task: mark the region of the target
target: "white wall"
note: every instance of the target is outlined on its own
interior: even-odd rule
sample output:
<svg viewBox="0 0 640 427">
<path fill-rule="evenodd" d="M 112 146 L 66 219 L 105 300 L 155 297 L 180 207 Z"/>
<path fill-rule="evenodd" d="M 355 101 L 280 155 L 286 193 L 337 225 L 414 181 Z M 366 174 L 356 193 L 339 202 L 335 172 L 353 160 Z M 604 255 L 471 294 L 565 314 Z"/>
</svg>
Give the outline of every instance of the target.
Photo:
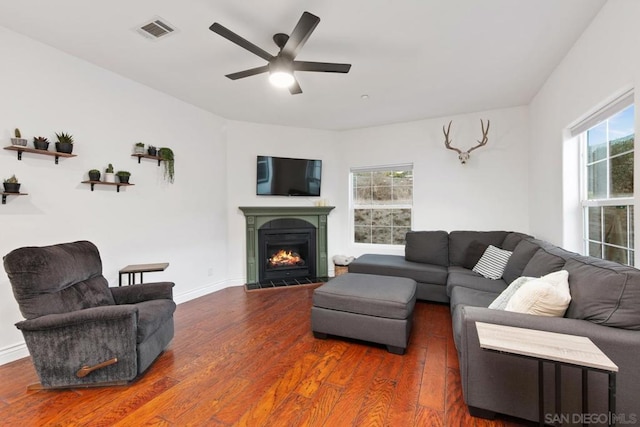
<svg viewBox="0 0 640 427">
<path fill-rule="evenodd" d="M 246 263 L 245 218 L 238 206 L 312 206 L 320 199 L 326 200 L 328 205 L 337 207 L 328 215 L 328 247 L 329 257 L 336 250 L 335 243 L 340 240 L 341 224 L 347 206 L 339 203 L 338 196 L 341 187 L 339 166 L 337 159 L 341 156 L 336 133 L 331 131 L 274 126 L 236 121 L 227 122 L 226 136 L 228 141 L 227 164 L 228 171 L 227 180 L 228 196 L 227 200 L 228 232 L 228 264 L 229 280 L 234 283 L 241 284 L 245 283 L 246 273 Z M 256 155 L 266 155 L 282 157 L 319 159 L 323 161 L 321 197 L 256 196 Z"/>
<path fill-rule="evenodd" d="M 609 0 L 530 104 L 531 141 L 528 157 L 530 161 L 530 203 L 531 232 L 540 238 L 575 249 L 575 233 L 580 229 L 573 224 L 563 225 L 563 212 L 575 211 L 570 204 L 576 203 L 573 194 L 563 194 L 563 175 L 576 172 L 575 161 L 569 158 L 563 166 L 563 152 L 575 154 L 575 150 L 562 141 L 565 129 L 623 90 L 636 86 L 640 76 L 640 28 L 637 23 L 640 12 L 640 2 L 633 0 Z M 640 188 L 639 154 L 636 150 L 635 189 Z M 640 122 L 640 110 L 636 91 L 636 123 Z M 635 230 L 640 226 L 640 218 L 636 215 Z M 575 191 L 575 187 L 568 187 L 567 192 Z"/>
<path fill-rule="evenodd" d="M 511 230 L 528 232 L 529 219 L 527 201 L 528 163 L 526 157 L 528 142 L 528 111 L 526 107 L 514 108 L 411 122 L 344 132 L 340 137 L 342 154 L 340 158 L 341 204 L 348 205 L 349 197 L 347 186 L 350 167 L 414 163 L 414 191 L 413 230 Z M 491 120 L 487 145 L 472 152 L 470 160 L 464 165 L 460 164 L 456 152 L 445 149 L 442 127 L 452 120 L 450 135 L 453 146 L 466 150 L 475 145 L 482 138 L 480 119 Z M 375 250 L 380 251 L 379 245 L 352 244 L 351 226 L 345 217 L 341 234 L 342 240 L 340 246 L 347 254 L 358 255 Z M 385 252 L 403 254 L 405 249 L 389 247 Z"/>
<path fill-rule="evenodd" d="M 53 158 L 25 153 L 21 161 L 17 160 L 15 151 L 0 150 L 0 179 L 16 174 L 28 196 L 9 197 L 6 204 L 0 206 L 0 256 L 24 245 L 43 245 L 85 239 L 95 242 L 101 252 L 105 276 L 113 286 L 118 280 L 117 271 L 129 263 L 170 262 L 170 267 L 164 273 L 150 273 L 144 278 L 175 281 L 174 295 L 179 302 L 227 286 L 226 255 L 227 235 L 226 214 L 226 150 L 223 119 L 0 27 L 0 55 L 3 65 L 0 69 L 0 145 L 7 146 L 14 128 L 18 127 L 29 140 L 40 134 L 54 140 L 54 132 L 67 131 L 75 137 L 74 158 L 63 159 L 55 166 Z M 0 270 L 0 363 L 25 355 L 22 336 L 13 324 L 22 319 L 12 293 L 6 272 Z M 176 181 L 171 186 L 162 179 L 162 168 L 150 160 L 139 164 L 131 155 L 133 144 L 138 141 L 173 148 L 176 158 Z M 108 163 L 132 173 L 131 182 L 136 184 L 117 193 L 113 187 L 98 187 L 91 193 L 89 185 L 79 183 L 87 178 L 87 170 L 94 168 L 103 169 Z"/>
</svg>

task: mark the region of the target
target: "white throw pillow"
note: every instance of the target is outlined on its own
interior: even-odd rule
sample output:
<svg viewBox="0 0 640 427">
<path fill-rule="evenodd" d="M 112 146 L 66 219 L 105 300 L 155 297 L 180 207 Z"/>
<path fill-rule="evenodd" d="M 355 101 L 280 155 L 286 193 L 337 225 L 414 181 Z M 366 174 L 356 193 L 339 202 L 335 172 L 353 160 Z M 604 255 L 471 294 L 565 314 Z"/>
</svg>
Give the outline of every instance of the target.
<svg viewBox="0 0 640 427">
<path fill-rule="evenodd" d="M 492 245 L 489 245 L 478 262 L 473 268 L 472 270 L 480 274 L 486 278 L 496 280 L 501 278 L 507 263 L 512 253 L 511 251 L 507 251 L 496 247 Z"/>
<path fill-rule="evenodd" d="M 513 281 L 507 288 L 503 290 L 499 296 L 490 304 L 488 308 L 492 309 L 501 310 L 505 310 L 507 304 L 511 298 L 520 287 L 529 281 L 537 279 L 533 277 L 521 276 Z"/>
<path fill-rule="evenodd" d="M 545 316 L 562 317 L 568 307 L 571 300 L 570 290 L 569 292 L 568 273 L 565 269 L 557 272 L 551 273 L 538 279 L 532 280 L 525 283 L 516 291 L 507 304 L 505 310 L 510 311 Z"/>
</svg>

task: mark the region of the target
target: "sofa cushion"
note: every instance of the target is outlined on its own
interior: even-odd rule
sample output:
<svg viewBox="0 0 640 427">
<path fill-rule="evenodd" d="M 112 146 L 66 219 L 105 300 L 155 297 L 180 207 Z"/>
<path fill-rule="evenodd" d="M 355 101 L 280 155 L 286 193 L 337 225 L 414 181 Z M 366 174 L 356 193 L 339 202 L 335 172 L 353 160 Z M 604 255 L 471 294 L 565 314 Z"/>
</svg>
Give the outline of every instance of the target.
<svg viewBox="0 0 640 427">
<path fill-rule="evenodd" d="M 448 266 L 448 233 L 445 231 L 410 231 L 406 233 L 405 258 L 407 261 L 438 265 L 444 267 Z"/>
<path fill-rule="evenodd" d="M 469 269 L 473 269 L 480 259 L 488 247 L 490 245 L 474 240 L 469 245 L 467 249 L 464 261 L 462 267 Z"/>
<path fill-rule="evenodd" d="M 508 261 L 502 276 L 505 281 L 509 284 L 513 282 L 517 278 L 521 276 L 526 266 L 534 255 L 540 248 L 538 245 L 531 241 L 525 240 L 521 240 L 515 247 L 511 256 Z"/>
<path fill-rule="evenodd" d="M 449 275 L 447 281 L 447 294 L 451 297 L 452 290 L 456 287 L 463 287 L 488 292 L 492 292 L 498 295 L 508 286 L 502 279 L 495 280 L 486 278 L 470 270 L 463 270 L 459 268 L 451 268 L 449 271 Z"/>
<path fill-rule="evenodd" d="M 569 274 L 565 269 L 527 282 L 520 287 L 509 300 L 504 311 L 510 311 L 543 316 L 558 317 L 562 317 L 567 309 L 571 300 L 569 289 L 568 278 Z"/>
<path fill-rule="evenodd" d="M 531 238 L 532 236 L 523 233 L 515 232 L 509 232 L 500 246 L 503 249 L 510 251 L 514 251 L 516 247 L 523 239 L 527 238 Z"/>
<path fill-rule="evenodd" d="M 635 330 L 640 330 L 640 276 L 640 272 L 635 269 L 612 262 L 589 257 L 580 256 L 567 261 L 565 268 L 569 273 L 569 283 L 572 300 L 565 317 L 587 320 L 603 325 Z"/>
<path fill-rule="evenodd" d="M 462 287 L 455 287 L 452 291 L 450 302 L 452 312 L 457 305 L 462 305 L 482 307 L 488 307 L 496 297 L 497 293 Z"/>
<path fill-rule="evenodd" d="M 530 261 L 522 272 L 522 275 L 534 277 L 541 277 L 549 273 L 561 270 L 568 259 L 578 256 L 577 253 L 571 252 L 545 241 L 531 238 L 532 239 L 524 239 L 539 246 L 540 250 L 535 253 Z"/>
<path fill-rule="evenodd" d="M 462 266 L 465 259 L 467 250 L 471 242 L 475 240 L 492 246 L 500 247 L 507 234 L 507 231 L 453 231 L 449 233 L 449 265 L 456 266 Z"/>
<path fill-rule="evenodd" d="M 512 252 L 500 249 L 490 244 L 476 265 L 472 270 L 487 278 L 496 280 L 501 278 L 507 263 L 512 253 Z"/>
<path fill-rule="evenodd" d="M 534 278 L 525 276 L 521 276 L 513 281 L 507 288 L 502 291 L 488 307 L 489 309 L 505 310 L 508 303 L 511 298 L 516 292 L 520 287 L 529 281 L 536 279 Z"/>
<path fill-rule="evenodd" d="M 355 273 L 374 274 L 378 275 L 411 278 L 418 282 L 441 285 L 446 285 L 448 272 L 446 267 L 436 265 L 412 262 L 399 255 L 364 254 L 349 264 L 349 273 Z"/>
<path fill-rule="evenodd" d="M 551 253 L 544 249 L 540 248 L 532 257 L 523 270 L 521 275 L 533 277 L 541 277 L 552 272 L 559 271 L 564 267 L 566 260 L 559 256 Z"/>
</svg>

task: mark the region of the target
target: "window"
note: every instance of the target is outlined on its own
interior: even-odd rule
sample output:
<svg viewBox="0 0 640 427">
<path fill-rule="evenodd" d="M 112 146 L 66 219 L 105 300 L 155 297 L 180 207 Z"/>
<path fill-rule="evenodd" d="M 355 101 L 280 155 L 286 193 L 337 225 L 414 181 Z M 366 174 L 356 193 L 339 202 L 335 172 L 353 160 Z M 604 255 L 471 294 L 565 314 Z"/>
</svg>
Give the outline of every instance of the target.
<svg viewBox="0 0 640 427">
<path fill-rule="evenodd" d="M 406 233 L 411 230 L 411 223 L 413 199 L 413 178 L 412 165 L 398 165 L 396 166 L 351 169 L 351 176 L 353 224 L 353 235 L 355 243 L 385 244 L 392 245 L 404 245 Z"/>
<path fill-rule="evenodd" d="M 583 161 L 582 172 L 582 180 L 583 194 L 582 201 L 584 224 L 584 251 L 589 255 L 618 262 L 623 264 L 634 265 L 634 141 L 635 134 L 634 125 L 635 110 L 633 103 L 633 95 L 629 94 L 598 114 L 599 123 L 590 122 L 587 129 L 579 133 Z"/>
</svg>

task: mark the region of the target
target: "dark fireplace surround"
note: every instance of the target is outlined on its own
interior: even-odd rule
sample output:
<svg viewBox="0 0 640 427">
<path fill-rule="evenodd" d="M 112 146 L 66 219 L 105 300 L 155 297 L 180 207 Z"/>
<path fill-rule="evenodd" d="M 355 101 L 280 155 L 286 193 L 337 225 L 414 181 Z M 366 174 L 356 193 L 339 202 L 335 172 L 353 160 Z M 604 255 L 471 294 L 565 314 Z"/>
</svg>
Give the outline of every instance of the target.
<svg viewBox="0 0 640 427">
<path fill-rule="evenodd" d="M 327 232 L 327 216 L 334 207 L 324 206 L 322 207 L 240 207 L 246 218 L 246 250 L 247 284 L 273 280 L 303 279 L 309 277 L 328 277 Z M 284 254 L 284 261 L 274 255 L 281 250 Z"/>
<path fill-rule="evenodd" d="M 258 230 L 258 256 L 257 260 L 259 273 L 259 282 L 289 279 L 303 279 L 309 277 L 316 277 L 316 227 L 307 221 L 295 218 L 282 218 L 269 221 Z"/>
</svg>

